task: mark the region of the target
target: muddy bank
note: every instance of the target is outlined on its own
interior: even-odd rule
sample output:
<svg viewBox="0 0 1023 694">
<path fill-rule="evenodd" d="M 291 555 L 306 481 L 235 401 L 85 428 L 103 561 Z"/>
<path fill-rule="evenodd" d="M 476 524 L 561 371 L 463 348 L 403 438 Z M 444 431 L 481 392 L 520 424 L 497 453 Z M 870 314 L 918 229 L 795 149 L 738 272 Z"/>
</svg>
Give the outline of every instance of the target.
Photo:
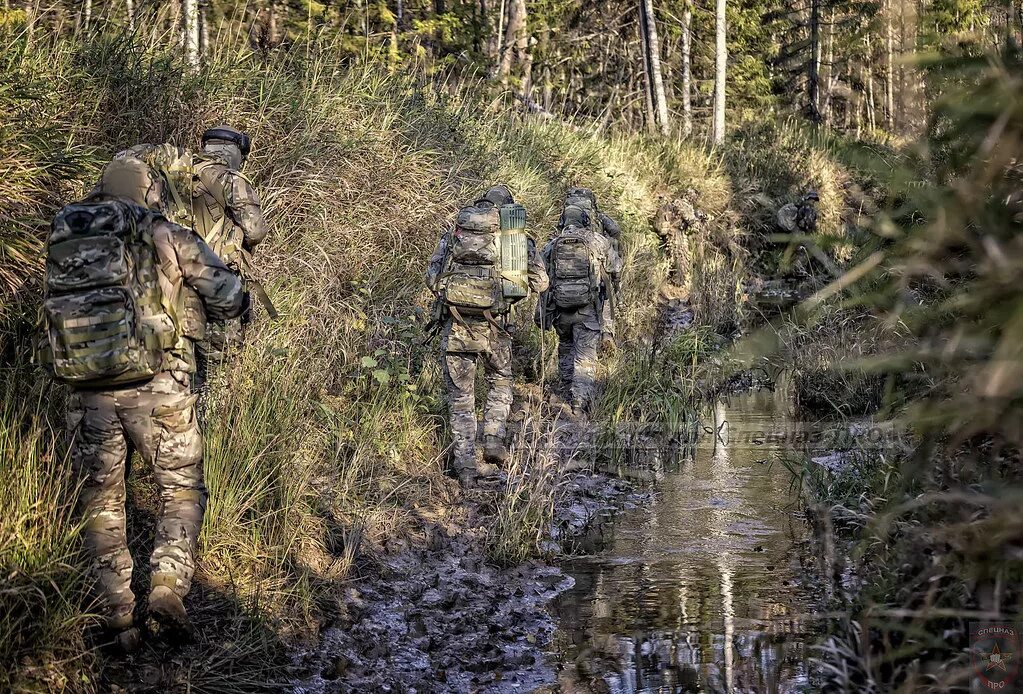
<svg viewBox="0 0 1023 694">
<path fill-rule="evenodd" d="M 528 691 L 553 682 L 556 674 L 545 660 L 556 626 L 549 608 L 551 600 L 574 584 L 559 568 L 536 561 L 505 569 L 488 563 L 485 551 L 496 491 L 478 490 L 464 495 L 445 521 L 430 529 L 426 546 L 407 549 L 384 558 L 346 589 L 338 616 L 323 632 L 318 647 L 295 657 L 296 669 L 303 674 L 294 682 L 295 691 L 305 693 L 363 691 L 421 692 Z M 644 498 L 623 481 L 599 474 L 578 472 L 566 474 L 546 549 L 552 556 L 622 509 Z"/>
</svg>

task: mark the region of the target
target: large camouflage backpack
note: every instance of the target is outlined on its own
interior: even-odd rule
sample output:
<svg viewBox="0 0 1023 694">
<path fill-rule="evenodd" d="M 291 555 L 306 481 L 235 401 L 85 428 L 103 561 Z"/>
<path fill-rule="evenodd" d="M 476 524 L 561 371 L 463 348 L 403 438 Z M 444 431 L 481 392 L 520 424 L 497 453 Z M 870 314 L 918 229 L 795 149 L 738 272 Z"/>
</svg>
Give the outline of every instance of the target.
<svg viewBox="0 0 1023 694">
<path fill-rule="evenodd" d="M 579 226 L 585 226 L 597 233 L 603 233 L 601 220 L 594 193 L 590 190 L 585 188 L 571 188 L 567 193 L 564 201 L 563 226 L 567 227 L 572 224 Z M 585 211 L 589 219 L 589 226 L 566 218 L 569 214 L 578 216 L 578 210 Z M 576 211 L 571 210 L 576 207 Z"/>
<path fill-rule="evenodd" d="M 114 158 L 131 157 L 140 159 L 163 177 L 167 184 L 166 216 L 171 221 L 194 230 L 225 263 L 241 270 L 247 270 L 248 260 L 243 249 L 242 239 L 226 214 L 229 198 L 222 175 L 224 169 L 217 161 L 183 148 L 165 142 L 164 144 L 140 144 L 117 154 Z"/>
<path fill-rule="evenodd" d="M 525 232 L 525 209 L 518 205 L 508 205 L 498 208 L 483 201 L 459 210 L 454 228 L 447 239 L 447 253 L 439 282 L 440 294 L 445 305 L 459 314 L 489 316 L 504 314 L 516 303 L 528 295 L 528 250 Z"/>
<path fill-rule="evenodd" d="M 582 227 L 568 226 L 554 238 L 550 254 L 550 276 L 554 302 L 557 307 L 563 309 L 577 309 L 597 303 L 599 299 L 602 277 L 601 265 L 593 241 L 592 233 Z"/>
<path fill-rule="evenodd" d="M 78 386 L 91 387 L 124 384 L 146 380 L 160 371 L 166 351 L 176 346 L 179 335 L 176 316 L 160 285 L 157 255 L 151 231 L 155 217 L 150 211 L 126 201 L 92 198 L 63 207 L 54 218 L 47 244 L 43 313 L 42 360 L 55 379 Z"/>
</svg>

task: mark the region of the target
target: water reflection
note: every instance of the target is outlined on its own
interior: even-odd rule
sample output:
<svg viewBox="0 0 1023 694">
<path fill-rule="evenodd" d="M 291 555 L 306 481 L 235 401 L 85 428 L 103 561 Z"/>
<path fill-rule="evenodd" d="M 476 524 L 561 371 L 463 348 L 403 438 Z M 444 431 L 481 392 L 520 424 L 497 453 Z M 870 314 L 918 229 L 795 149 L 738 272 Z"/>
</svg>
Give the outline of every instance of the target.
<svg viewBox="0 0 1023 694">
<path fill-rule="evenodd" d="M 664 473 L 655 498 L 645 506 L 620 515 L 602 553 L 571 559 L 565 568 L 578 582 L 560 601 L 561 630 L 555 642 L 560 669 L 559 686 L 562 692 L 811 692 L 807 645 L 819 592 L 814 582 L 810 530 L 796 507 L 789 473 L 773 461 L 784 449 L 752 432 L 784 431 L 793 426 L 769 392 L 746 394 L 715 406 L 704 415 L 705 432 L 690 456 L 675 469 Z"/>
</svg>

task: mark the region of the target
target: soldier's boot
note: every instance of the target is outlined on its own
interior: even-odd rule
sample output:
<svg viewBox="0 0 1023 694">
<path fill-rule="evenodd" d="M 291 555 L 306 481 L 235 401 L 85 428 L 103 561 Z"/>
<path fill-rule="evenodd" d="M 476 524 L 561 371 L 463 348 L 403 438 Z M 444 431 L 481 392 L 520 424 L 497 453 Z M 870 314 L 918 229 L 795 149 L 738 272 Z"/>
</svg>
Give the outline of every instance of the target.
<svg viewBox="0 0 1023 694">
<path fill-rule="evenodd" d="M 106 630 L 113 635 L 113 647 L 122 654 L 131 655 L 137 652 L 141 646 L 142 640 L 141 630 L 134 625 L 131 613 L 107 620 Z"/>
<path fill-rule="evenodd" d="M 484 436 L 484 458 L 485 462 L 494 466 L 502 466 L 506 465 L 510 462 L 511 458 L 510 452 L 501 437 L 489 435 Z"/>
<path fill-rule="evenodd" d="M 157 585 L 152 590 L 149 596 L 149 605 L 150 627 L 154 634 L 169 637 L 173 639 L 191 639 L 194 634 L 194 628 L 181 599 L 171 588 L 165 585 Z"/>
</svg>

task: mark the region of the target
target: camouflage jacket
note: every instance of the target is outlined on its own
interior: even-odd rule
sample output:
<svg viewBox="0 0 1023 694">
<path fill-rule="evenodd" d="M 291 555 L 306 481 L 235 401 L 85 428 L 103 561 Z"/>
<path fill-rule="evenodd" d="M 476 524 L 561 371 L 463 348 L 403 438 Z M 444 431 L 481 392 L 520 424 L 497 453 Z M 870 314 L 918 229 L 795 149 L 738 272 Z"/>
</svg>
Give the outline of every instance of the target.
<svg viewBox="0 0 1023 694">
<path fill-rule="evenodd" d="M 218 159 L 209 159 L 208 169 L 201 177 L 193 202 L 193 207 L 196 218 L 196 231 L 205 236 L 203 227 L 211 227 L 227 215 L 225 224 L 232 226 L 238 243 L 249 253 L 266 238 L 268 232 L 259 197 L 249 180 L 242 174 Z"/>
<path fill-rule="evenodd" d="M 172 304 L 184 306 L 184 314 L 181 318 L 183 338 L 167 357 L 166 369 L 193 372 L 195 367 L 192 341 L 202 339 L 205 334 L 205 319 L 226 320 L 240 316 L 248 306 L 248 298 L 242 287 L 241 278 L 220 259 L 201 238 L 189 229 L 160 218 L 153 223 L 152 234 L 158 258 L 161 288 Z M 180 304 L 174 300 L 180 296 Z"/>
</svg>

